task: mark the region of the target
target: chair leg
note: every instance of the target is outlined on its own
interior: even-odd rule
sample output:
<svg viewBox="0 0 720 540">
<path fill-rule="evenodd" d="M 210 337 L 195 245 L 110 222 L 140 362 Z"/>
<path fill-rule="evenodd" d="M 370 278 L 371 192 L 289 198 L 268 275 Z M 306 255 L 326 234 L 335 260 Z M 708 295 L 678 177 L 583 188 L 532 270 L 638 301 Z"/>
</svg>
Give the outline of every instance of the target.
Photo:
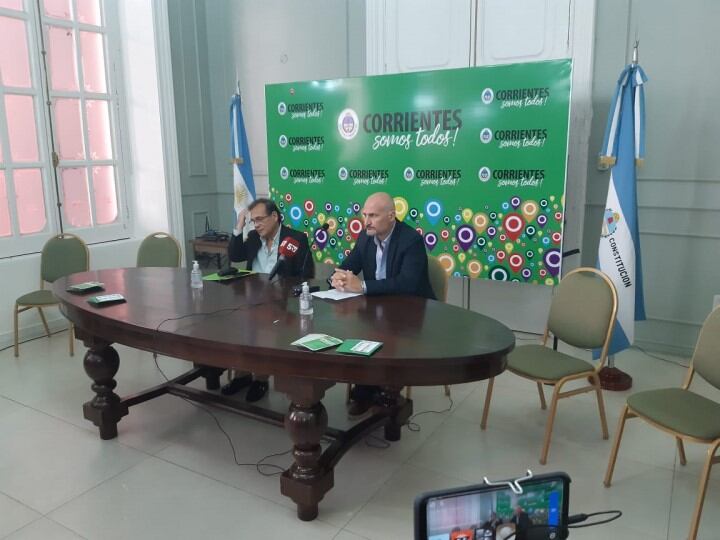
<svg viewBox="0 0 720 540">
<path fill-rule="evenodd" d="M 346 404 L 350 402 L 351 392 L 352 385 L 349 382 L 346 386 Z"/>
<path fill-rule="evenodd" d="M 699 527 L 702 510 L 707 489 L 707 486 L 712 466 L 715 459 L 715 454 L 720 444 L 720 440 L 717 440 L 708 450 L 707 457 L 700 480 L 697 499 L 691 522 L 690 531 L 688 536 L 688 540 L 696 540 Z"/>
<path fill-rule="evenodd" d="M 629 410 L 627 405 L 625 405 L 622 410 L 617 429 L 616 430 L 615 437 L 608 464 L 608 466 L 604 480 L 605 487 L 610 487 L 620 444 Z"/>
<path fill-rule="evenodd" d="M 407 386 L 406 388 L 405 395 L 406 399 L 411 399 L 412 395 L 412 388 L 411 386 Z"/>
<path fill-rule="evenodd" d="M 481 430 L 485 430 L 487 425 L 487 421 L 494 383 L 494 378 L 490 378 L 488 381 L 488 386 L 486 392 L 485 400 L 481 422 Z"/>
<path fill-rule="evenodd" d="M 14 320 L 14 356 L 17 358 L 19 355 L 19 340 L 18 317 L 19 314 L 18 309 L 18 304 L 15 302 L 13 322 Z"/>
<path fill-rule="evenodd" d="M 47 336 L 50 337 L 51 335 L 44 313 L 41 307 L 37 307 L 39 313 Z"/>
<path fill-rule="evenodd" d="M 444 395 L 448 397 L 452 396 L 451 395 L 450 385 L 444 385 Z"/>
<path fill-rule="evenodd" d="M 550 409 L 546 426 L 544 441 L 540 459 L 540 464 L 545 465 L 547 461 L 547 456 L 548 456 L 554 422 L 557 409 L 558 398 L 561 385 L 557 384 L 554 389 L 552 398 L 551 400 Z"/>
<path fill-rule="evenodd" d="M 537 386 L 542 410 L 546 410 L 547 406 L 545 397 L 542 384 L 543 383 L 537 382 Z"/>
<path fill-rule="evenodd" d="M 74 325 L 73 323 L 69 323 L 68 333 L 69 337 L 69 348 L 70 356 L 74 356 Z"/>
<path fill-rule="evenodd" d="M 682 439 L 678 437 L 676 437 L 676 442 L 681 465 L 684 466 L 687 464 L 686 456 L 684 448 L 684 444 Z"/>
<path fill-rule="evenodd" d="M 606 440 L 609 438 L 606 415 L 601 387 L 599 377 L 596 373 L 592 376 L 593 386 L 595 387 L 600 417 L 603 439 Z"/>
</svg>

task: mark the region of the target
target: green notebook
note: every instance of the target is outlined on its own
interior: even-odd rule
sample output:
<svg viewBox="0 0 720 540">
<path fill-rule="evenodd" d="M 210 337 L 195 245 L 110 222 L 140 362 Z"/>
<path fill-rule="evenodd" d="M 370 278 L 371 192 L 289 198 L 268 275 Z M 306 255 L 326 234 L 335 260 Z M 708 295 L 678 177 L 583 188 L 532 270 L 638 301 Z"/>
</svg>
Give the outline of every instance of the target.
<svg viewBox="0 0 720 540">
<path fill-rule="evenodd" d="M 225 276 L 220 276 L 216 273 L 210 274 L 202 277 L 203 281 L 228 281 L 249 275 L 254 273 L 249 270 L 237 270 L 239 272 Z"/>
<path fill-rule="evenodd" d="M 96 291 L 100 291 L 104 290 L 104 284 L 100 282 L 94 281 L 85 282 L 68 286 L 66 290 L 68 292 L 79 294 Z"/>
<path fill-rule="evenodd" d="M 380 348 L 383 344 L 382 342 L 354 339 L 347 339 L 338 347 L 337 352 L 345 354 L 352 354 L 366 356 L 370 356 Z"/>
<path fill-rule="evenodd" d="M 330 348 L 342 343 L 343 343 L 343 340 L 324 334 L 309 334 L 291 343 L 293 345 L 294 345 L 306 348 L 312 351 L 318 351 Z"/>
<path fill-rule="evenodd" d="M 121 294 L 117 293 L 109 294 L 95 296 L 87 299 L 87 302 L 94 306 L 99 307 L 116 304 L 126 302 L 126 300 Z"/>
</svg>

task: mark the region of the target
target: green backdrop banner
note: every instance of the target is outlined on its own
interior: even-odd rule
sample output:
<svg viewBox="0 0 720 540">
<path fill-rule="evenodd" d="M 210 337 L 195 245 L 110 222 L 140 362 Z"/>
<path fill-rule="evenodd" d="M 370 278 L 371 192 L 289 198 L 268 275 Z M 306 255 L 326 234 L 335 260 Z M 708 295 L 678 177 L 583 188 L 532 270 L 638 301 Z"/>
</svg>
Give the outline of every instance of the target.
<svg viewBox="0 0 720 540">
<path fill-rule="evenodd" d="M 266 86 L 269 177 L 271 197 L 278 202 L 288 224 L 308 233 L 315 260 L 337 264 L 347 256 L 363 226 L 361 208 L 368 194 L 384 190 L 394 197 L 397 217 L 422 233 L 429 253 L 439 258 L 450 275 L 555 284 L 560 275 L 572 61 L 556 61 L 272 85 Z"/>
</svg>

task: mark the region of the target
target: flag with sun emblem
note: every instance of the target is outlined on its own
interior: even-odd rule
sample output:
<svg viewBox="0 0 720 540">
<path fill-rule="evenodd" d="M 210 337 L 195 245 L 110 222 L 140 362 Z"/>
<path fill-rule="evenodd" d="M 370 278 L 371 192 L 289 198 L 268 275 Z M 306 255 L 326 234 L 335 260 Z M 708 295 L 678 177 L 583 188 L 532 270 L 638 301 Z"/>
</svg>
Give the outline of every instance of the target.
<svg viewBox="0 0 720 540">
<path fill-rule="evenodd" d="M 647 78 L 640 66 L 634 63 L 627 66 L 620 76 L 611 106 L 602 150 L 599 159 L 602 166 L 611 168 L 607 201 L 602 224 L 598 256 L 598 268 L 605 272 L 614 284 L 618 294 L 618 310 L 617 319 L 608 353 L 613 354 L 625 349 L 633 344 L 635 321 L 645 320 L 640 243 L 638 222 L 636 168 L 644 159 L 644 84 Z"/>
<path fill-rule="evenodd" d="M 234 197 L 234 207 L 236 216 L 256 199 L 256 194 L 252 171 L 252 168 L 241 107 L 241 97 L 238 93 L 232 96 L 230 111 L 231 152 L 233 167 Z"/>
</svg>

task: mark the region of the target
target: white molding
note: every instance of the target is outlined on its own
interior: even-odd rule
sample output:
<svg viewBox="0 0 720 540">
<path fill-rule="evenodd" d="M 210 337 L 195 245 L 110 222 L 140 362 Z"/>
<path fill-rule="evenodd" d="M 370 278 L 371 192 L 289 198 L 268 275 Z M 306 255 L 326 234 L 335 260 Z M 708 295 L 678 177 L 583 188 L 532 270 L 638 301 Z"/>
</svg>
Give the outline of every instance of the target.
<svg viewBox="0 0 720 540">
<path fill-rule="evenodd" d="M 386 4 L 385 0 L 367 0 L 366 9 L 366 75 L 373 75 L 383 74 L 386 72 L 385 53 L 385 18 Z"/>
<path fill-rule="evenodd" d="M 592 93 L 596 0 L 590 0 L 583 2 L 572 2 L 569 25 L 570 32 L 569 41 L 569 52 L 573 60 L 571 107 L 571 115 L 569 131 L 567 178 L 582 179 L 573 183 L 571 199 L 566 192 L 565 214 L 570 212 L 572 219 L 566 222 L 576 230 L 571 231 L 564 229 L 563 250 L 582 248 L 584 233 L 586 202 L 588 161 L 590 152 L 589 143 L 592 125 L 593 110 L 592 105 Z M 563 266 L 563 274 L 580 264 L 579 258 L 570 258 Z M 573 242 L 568 243 L 568 231 Z"/>
<path fill-rule="evenodd" d="M 179 158 L 173 84 L 172 63 L 167 4 L 167 0 L 153 0 L 153 22 L 156 56 L 157 75 L 164 167 L 168 214 L 169 232 L 176 238 L 181 239 L 181 247 L 183 254 L 181 261 L 185 261 L 185 234 L 184 230 Z"/>
<path fill-rule="evenodd" d="M 208 177 L 207 154 L 207 143 L 205 135 L 205 115 L 202 79 L 200 61 L 200 37 L 198 34 L 198 26 L 197 3 L 192 1 L 193 35 L 193 52 L 191 57 L 192 67 L 195 76 L 195 80 L 191 82 L 197 86 L 198 100 L 197 105 L 199 109 L 197 118 L 194 124 L 199 127 L 199 139 L 201 142 L 201 163 L 197 171 L 193 171 L 193 161 L 189 150 L 190 138 L 189 122 L 190 116 L 189 114 L 190 108 L 187 103 L 187 94 L 185 94 L 186 104 L 186 108 L 184 112 L 186 119 L 186 139 L 188 142 L 188 158 L 189 164 L 188 177 Z M 183 76 L 183 82 L 187 81 L 187 76 Z M 182 14 L 182 7 L 177 10 Z"/>
</svg>

